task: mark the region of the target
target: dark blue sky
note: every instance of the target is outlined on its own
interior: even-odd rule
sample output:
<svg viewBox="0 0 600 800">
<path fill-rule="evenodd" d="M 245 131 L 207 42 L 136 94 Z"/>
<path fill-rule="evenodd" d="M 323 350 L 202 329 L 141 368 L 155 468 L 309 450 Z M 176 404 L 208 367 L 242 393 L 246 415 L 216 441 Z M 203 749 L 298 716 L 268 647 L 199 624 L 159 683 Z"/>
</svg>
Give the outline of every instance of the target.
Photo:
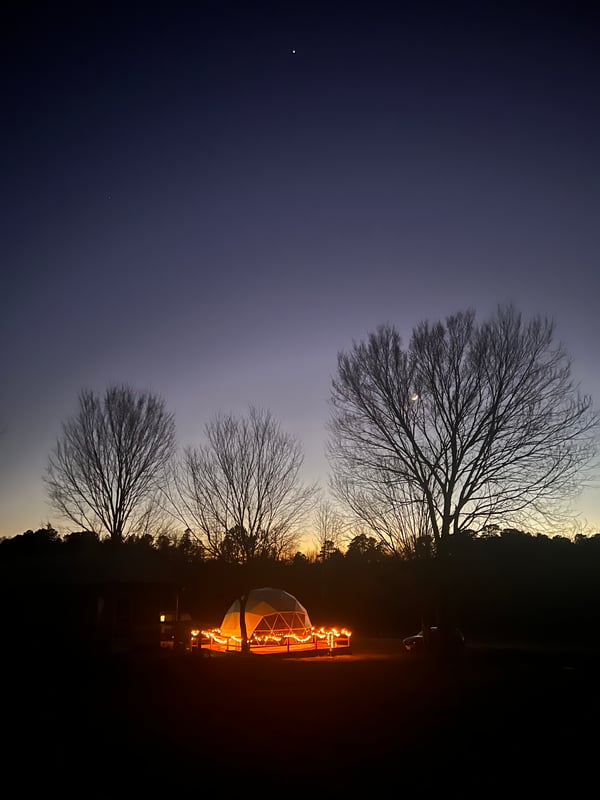
<svg viewBox="0 0 600 800">
<path fill-rule="evenodd" d="M 473 306 L 483 318 L 500 303 L 513 302 L 528 316 L 537 312 L 554 318 L 584 391 L 600 402 L 598 295 L 600 288 L 600 13 L 597 3 L 491 4 L 415 3 L 216 3 L 8 4 L 2 22 L 2 290 L 0 308 L 0 535 L 10 536 L 51 520 L 59 529 L 63 524 L 46 504 L 41 475 L 62 421 L 75 411 L 81 388 L 103 389 L 117 380 L 160 393 L 176 416 L 181 445 L 199 443 L 204 424 L 219 411 L 244 412 L 250 403 L 269 409 L 304 445 L 306 479 L 328 479 L 324 454 L 329 386 L 338 353 L 385 321 L 395 324 L 407 339 L 414 324 Z M 600 490 L 587 491 L 580 506 L 584 522 L 600 530 Z"/>
</svg>

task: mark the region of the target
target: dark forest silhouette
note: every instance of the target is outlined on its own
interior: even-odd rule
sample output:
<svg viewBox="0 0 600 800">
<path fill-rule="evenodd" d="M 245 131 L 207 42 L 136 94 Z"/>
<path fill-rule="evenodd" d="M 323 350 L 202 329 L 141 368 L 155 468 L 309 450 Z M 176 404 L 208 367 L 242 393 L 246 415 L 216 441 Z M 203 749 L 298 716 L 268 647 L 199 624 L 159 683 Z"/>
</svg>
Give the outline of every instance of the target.
<svg viewBox="0 0 600 800">
<path fill-rule="evenodd" d="M 248 780 L 280 790 L 343 791 L 367 784 L 377 792 L 397 786 L 420 797 L 431 789 L 445 796 L 479 797 L 482 785 L 537 791 L 582 788 L 595 778 L 595 738 L 588 734 L 598 713 L 596 624 L 600 611 L 600 535 L 575 538 L 535 536 L 512 529 L 455 537 L 452 558 L 453 600 L 467 636 L 467 647 L 459 659 L 429 660 L 403 652 L 398 637 L 416 631 L 430 565 L 426 559 L 404 560 L 382 554 L 370 537 L 358 536 L 344 552 L 325 546 L 320 558 L 251 562 L 243 566 L 205 559 L 201 548 L 189 538 L 132 538 L 118 544 L 81 531 L 61 537 L 49 526 L 0 541 L 0 583 L 10 623 L 5 629 L 4 725 L 10 733 L 5 774 L 17 774 L 28 797 L 45 787 L 60 786 L 63 796 L 124 797 L 196 791 L 203 780 L 236 788 Z M 158 648 L 158 612 L 178 607 L 205 625 L 218 625 L 231 602 L 249 585 L 281 586 L 302 600 L 314 622 L 351 626 L 358 641 L 353 656 L 272 661 L 268 656 L 208 658 Z M 551 759 L 536 757 L 549 740 L 557 743 Z"/>
<path fill-rule="evenodd" d="M 430 596 L 436 560 L 420 557 L 409 559 L 384 554 L 375 539 L 362 534 L 354 538 L 344 552 L 326 543 L 313 559 L 299 552 L 292 560 L 258 559 L 242 566 L 206 558 L 202 546 L 189 536 L 133 537 L 119 544 L 87 532 L 75 532 L 60 536 L 49 524 L 43 528 L 0 540 L 0 574 L 6 604 L 17 605 L 23 618 L 35 619 L 38 637 L 112 644 L 115 638 L 122 647 L 133 648 L 156 644 L 159 613 L 180 608 L 202 626 L 218 626 L 230 602 L 249 587 L 269 585 L 282 588 L 299 598 L 316 624 L 343 625 L 364 636 L 402 637 L 419 629 L 422 615 Z M 491 528 L 479 533 L 470 532 L 454 537 L 450 575 L 450 602 L 468 641 L 587 643 L 600 613 L 600 534 L 574 537 L 534 535 L 517 530 Z"/>
</svg>

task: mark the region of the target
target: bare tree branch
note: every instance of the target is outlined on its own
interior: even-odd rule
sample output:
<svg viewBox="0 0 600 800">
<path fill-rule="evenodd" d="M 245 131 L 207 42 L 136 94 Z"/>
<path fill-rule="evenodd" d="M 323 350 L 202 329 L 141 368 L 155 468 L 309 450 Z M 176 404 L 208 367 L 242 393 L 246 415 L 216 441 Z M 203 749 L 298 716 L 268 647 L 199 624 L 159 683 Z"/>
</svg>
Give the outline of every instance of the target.
<svg viewBox="0 0 600 800">
<path fill-rule="evenodd" d="M 328 547 L 332 549 L 339 549 L 343 538 L 348 528 L 348 521 L 333 505 L 330 500 L 322 499 L 316 508 L 313 519 L 313 524 L 315 532 L 315 542 L 318 552 L 324 552 Z"/>
<path fill-rule="evenodd" d="M 499 308 L 491 319 L 478 327 L 473 310 L 459 313 L 434 326 L 425 321 L 415 328 L 407 350 L 394 327 L 382 326 L 347 353 L 339 354 L 337 374 L 332 383 L 329 453 L 337 493 L 392 547 L 423 529 L 422 509 L 426 509 L 426 528 L 437 543 L 460 530 L 496 521 L 511 525 L 544 524 L 565 509 L 567 503 L 582 490 L 586 478 L 596 466 L 598 416 L 592 409 L 591 398 L 581 394 L 571 378 L 571 363 L 560 345 L 554 343 L 554 324 L 538 317 L 526 324 L 513 307 Z"/>
<path fill-rule="evenodd" d="M 108 388 L 102 401 L 90 390 L 82 391 L 79 398 L 79 413 L 63 425 L 63 430 L 49 459 L 45 480 L 52 505 L 64 516 L 81 528 L 99 533 L 103 529 L 117 542 L 131 533 L 139 531 L 153 514 L 161 476 L 174 453 L 175 445 L 175 428 L 173 416 L 165 411 L 163 400 L 153 395 L 137 392 L 126 386 L 113 386 Z"/>
<path fill-rule="evenodd" d="M 299 539 L 299 524 L 313 507 L 317 489 L 316 485 L 301 485 L 299 474 L 303 461 L 300 445 L 290 436 L 282 431 L 269 412 L 262 412 L 251 407 L 247 417 L 238 419 L 231 415 L 218 416 L 206 426 L 206 443 L 199 448 L 186 448 L 183 462 L 175 476 L 177 514 L 190 529 L 199 531 L 207 551 L 214 557 L 240 563 L 259 557 L 279 558 L 293 554 Z"/>
</svg>

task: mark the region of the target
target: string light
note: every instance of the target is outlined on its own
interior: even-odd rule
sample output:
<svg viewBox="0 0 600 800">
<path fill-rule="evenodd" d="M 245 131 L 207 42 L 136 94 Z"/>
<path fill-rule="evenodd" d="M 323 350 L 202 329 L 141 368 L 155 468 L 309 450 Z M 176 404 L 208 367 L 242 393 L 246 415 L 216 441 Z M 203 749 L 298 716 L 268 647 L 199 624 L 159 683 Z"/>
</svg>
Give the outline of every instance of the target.
<svg viewBox="0 0 600 800">
<path fill-rule="evenodd" d="M 318 629 L 312 628 L 305 636 L 293 632 L 271 633 L 262 635 L 254 633 L 248 640 L 249 651 L 260 653 L 261 648 L 274 648 L 292 650 L 296 652 L 321 649 L 325 647 L 330 650 L 339 649 L 349 649 L 352 633 L 346 628 L 327 628 L 322 627 Z M 203 647 L 202 639 L 206 642 L 208 648 L 227 651 L 240 651 L 242 646 L 242 638 L 234 635 L 229 636 L 223 635 L 218 627 L 207 630 L 192 630 L 192 647 Z"/>
</svg>

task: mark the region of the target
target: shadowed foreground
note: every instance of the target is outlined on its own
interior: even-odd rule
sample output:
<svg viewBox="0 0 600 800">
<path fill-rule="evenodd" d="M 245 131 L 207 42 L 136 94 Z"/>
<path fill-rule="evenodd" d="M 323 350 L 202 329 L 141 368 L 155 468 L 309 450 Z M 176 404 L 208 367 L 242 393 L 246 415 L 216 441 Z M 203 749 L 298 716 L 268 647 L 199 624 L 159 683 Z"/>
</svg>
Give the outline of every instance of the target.
<svg viewBox="0 0 600 800">
<path fill-rule="evenodd" d="M 196 794 L 211 788 L 229 797 L 237 787 L 284 793 L 294 787 L 314 792 L 343 790 L 367 782 L 374 788 L 417 793 L 441 790 L 450 797 L 492 790 L 583 790 L 595 774 L 596 721 L 598 716 L 598 653 L 470 647 L 454 661 L 438 662 L 402 652 L 399 640 L 355 640 L 352 655 L 304 659 L 176 654 L 164 651 L 123 656 L 87 657 L 47 652 L 30 655 L 26 661 L 13 660 L 8 682 L 4 682 L 4 736 L 8 741 L 7 777 L 18 779 L 20 797 L 41 789 L 76 797 L 131 797 L 169 791 Z"/>
</svg>

